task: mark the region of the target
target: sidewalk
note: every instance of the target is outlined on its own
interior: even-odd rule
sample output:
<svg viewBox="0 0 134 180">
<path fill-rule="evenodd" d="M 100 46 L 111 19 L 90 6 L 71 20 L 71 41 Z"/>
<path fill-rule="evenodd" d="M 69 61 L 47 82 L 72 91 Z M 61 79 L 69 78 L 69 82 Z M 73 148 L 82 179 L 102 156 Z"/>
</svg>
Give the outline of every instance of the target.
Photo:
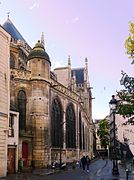
<svg viewBox="0 0 134 180">
<path fill-rule="evenodd" d="M 96 165 L 95 163 L 91 164 L 90 169 L 91 170 L 89 174 L 89 179 L 87 180 L 126 180 L 126 170 L 124 165 L 123 167 L 120 163 L 119 165 L 118 163 L 119 175 L 112 175 L 112 161 L 108 159 L 106 159 L 100 163 L 103 163 L 101 167 L 96 171 L 94 173 L 94 166 Z M 128 175 L 128 180 L 134 180 L 134 167 L 133 165 L 132 170 Z"/>
<path fill-rule="evenodd" d="M 125 180 L 126 178 L 126 170 L 125 166 L 123 166 L 119 164 L 119 169 L 120 175 L 119 176 L 119 180 Z M 134 165 L 132 165 L 132 171 L 128 173 L 128 179 L 130 180 L 134 180 Z"/>
<path fill-rule="evenodd" d="M 125 166 L 124 166 L 120 164 L 118 164 L 119 174 L 120 175 L 112 175 L 112 161 L 111 160 L 107 160 L 107 166 L 105 167 L 105 171 L 107 171 L 107 175 L 104 176 L 104 180 L 126 180 L 126 170 Z M 129 172 L 128 176 L 128 180 L 134 180 L 134 166 L 132 166 L 132 170 L 133 171 Z M 101 176 L 103 173 L 102 171 Z"/>
</svg>

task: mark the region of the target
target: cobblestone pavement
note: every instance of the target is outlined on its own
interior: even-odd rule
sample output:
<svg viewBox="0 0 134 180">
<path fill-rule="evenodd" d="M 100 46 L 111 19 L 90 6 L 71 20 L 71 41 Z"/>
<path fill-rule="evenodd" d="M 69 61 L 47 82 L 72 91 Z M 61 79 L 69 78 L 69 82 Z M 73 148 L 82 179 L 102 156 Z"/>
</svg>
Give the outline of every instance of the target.
<svg viewBox="0 0 134 180">
<path fill-rule="evenodd" d="M 71 168 L 73 167 L 69 167 L 66 171 L 46 169 L 36 169 L 32 172 L 19 174 L 9 175 L 5 178 L 0 178 L 0 180 L 126 180 L 126 173 L 124 167 L 123 168 L 120 164 L 119 167 L 119 171 L 120 175 L 118 176 L 113 176 L 112 173 L 112 162 L 109 160 L 104 160 L 100 159 L 91 163 L 89 170 L 89 172 L 85 171 L 84 171 L 78 167 L 77 167 L 74 169 Z M 128 180 L 134 180 L 134 169 L 133 167 L 131 174 L 130 172 Z"/>
</svg>

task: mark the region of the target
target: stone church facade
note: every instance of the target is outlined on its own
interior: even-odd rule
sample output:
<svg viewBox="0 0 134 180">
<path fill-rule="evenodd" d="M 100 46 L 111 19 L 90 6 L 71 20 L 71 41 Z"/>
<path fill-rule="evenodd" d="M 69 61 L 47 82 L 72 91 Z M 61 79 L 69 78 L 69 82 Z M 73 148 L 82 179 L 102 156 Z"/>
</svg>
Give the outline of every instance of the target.
<svg viewBox="0 0 134 180">
<path fill-rule="evenodd" d="M 11 35 L 10 50 L 10 110 L 19 112 L 19 133 L 18 152 L 18 156 L 23 158 L 24 164 L 25 167 L 30 166 L 41 167 L 45 167 L 56 161 L 60 163 L 65 162 L 71 162 L 80 159 L 83 154 L 92 157 L 93 155 L 93 143 L 92 120 L 92 97 L 90 85 L 88 77 L 88 61 L 86 58 L 84 68 L 71 68 L 71 59 L 68 57 L 67 67 L 61 67 L 51 70 L 51 61 L 45 49 L 43 33 L 41 37 L 41 40 L 36 43 L 33 50 L 28 44 L 13 24 L 9 18 L 3 25 L 3 28 Z"/>
</svg>

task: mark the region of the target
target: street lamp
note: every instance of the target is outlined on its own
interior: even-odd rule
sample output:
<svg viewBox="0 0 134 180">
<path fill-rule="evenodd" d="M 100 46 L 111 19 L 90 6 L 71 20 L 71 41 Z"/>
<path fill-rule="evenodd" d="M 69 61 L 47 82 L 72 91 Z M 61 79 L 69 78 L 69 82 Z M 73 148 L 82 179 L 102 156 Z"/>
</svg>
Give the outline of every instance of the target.
<svg viewBox="0 0 134 180">
<path fill-rule="evenodd" d="M 110 111 L 111 121 L 112 119 L 111 124 L 113 128 L 111 132 L 114 134 L 111 134 L 113 138 L 113 145 L 112 143 L 111 141 L 112 149 L 112 160 L 113 164 L 112 173 L 114 175 L 119 175 L 118 164 L 117 155 L 117 151 L 116 147 L 117 143 L 116 136 L 116 131 L 115 116 L 116 110 L 117 100 L 116 100 L 114 95 L 112 95 L 112 98 L 109 103 L 110 109 Z"/>
</svg>

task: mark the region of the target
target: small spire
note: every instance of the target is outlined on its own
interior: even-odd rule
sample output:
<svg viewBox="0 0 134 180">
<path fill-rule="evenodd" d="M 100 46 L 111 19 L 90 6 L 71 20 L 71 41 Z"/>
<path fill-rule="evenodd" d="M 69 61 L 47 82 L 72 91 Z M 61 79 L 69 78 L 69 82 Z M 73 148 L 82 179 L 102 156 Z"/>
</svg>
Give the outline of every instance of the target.
<svg viewBox="0 0 134 180">
<path fill-rule="evenodd" d="M 9 20 L 9 16 L 10 12 L 7 12 L 7 17 Z"/>
<path fill-rule="evenodd" d="M 68 66 L 71 66 L 71 62 L 70 55 L 68 57 Z"/>
<path fill-rule="evenodd" d="M 88 60 L 86 56 L 85 60 L 85 64 L 84 75 L 84 80 L 86 84 L 85 83 L 86 87 L 89 85 L 88 72 Z"/>
<path fill-rule="evenodd" d="M 88 63 L 88 60 L 86 56 L 85 61 L 85 63 Z"/>
<path fill-rule="evenodd" d="M 75 71 L 73 71 L 73 77 L 77 77 L 75 75 Z"/>
<path fill-rule="evenodd" d="M 41 43 L 44 47 L 44 33 L 42 31 L 41 38 Z"/>
</svg>

